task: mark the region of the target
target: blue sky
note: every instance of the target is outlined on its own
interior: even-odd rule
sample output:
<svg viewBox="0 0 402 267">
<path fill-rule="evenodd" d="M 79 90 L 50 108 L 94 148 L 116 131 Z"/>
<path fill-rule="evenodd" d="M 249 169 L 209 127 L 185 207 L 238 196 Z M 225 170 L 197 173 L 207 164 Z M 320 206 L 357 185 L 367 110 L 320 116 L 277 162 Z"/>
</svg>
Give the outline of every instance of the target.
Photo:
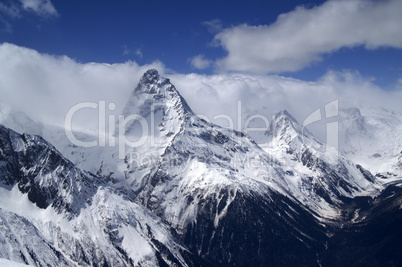
<svg viewBox="0 0 402 267">
<path fill-rule="evenodd" d="M 81 63 L 93 62 L 116 63 L 132 60 L 140 64 L 147 64 L 157 60 L 174 72 L 186 74 L 192 72 L 209 74 L 227 72 L 238 72 L 272 74 L 277 74 L 304 80 L 317 80 L 330 70 L 340 71 L 345 70 L 359 72 L 363 77 L 370 78 L 384 89 L 394 89 L 402 84 L 402 31 L 400 26 L 387 32 L 385 28 L 392 28 L 392 22 L 399 23 L 397 16 L 393 17 L 392 9 L 397 14 L 402 14 L 401 5 L 396 1 L 279 1 L 250 0 L 187 1 L 144 1 L 126 0 L 122 1 L 34 0 L 1 0 L 0 5 L 0 42 L 7 42 L 34 49 L 41 53 L 56 55 L 65 55 Z M 315 23 L 324 27 L 314 32 L 310 25 Z M 353 39 L 353 35 L 364 31 L 368 32 L 361 37 Z M 331 12 L 339 12 L 340 16 L 330 17 Z M 282 31 L 286 36 L 281 36 L 277 31 Z M 357 3 L 348 6 L 341 3 Z M 315 40 L 315 36 L 322 36 L 320 40 Z M 372 37 L 370 31 L 378 34 Z M 280 23 L 278 16 L 284 17 Z M 301 53 L 291 53 L 299 49 Z M 274 59 L 271 54 L 279 54 Z M 261 59 L 261 64 L 253 64 Z M 351 11 L 342 19 L 343 14 Z M 338 11 L 343 8 L 350 11 Z M 281 47 L 289 51 L 280 51 Z M 302 37 L 311 34 L 312 37 Z M 386 40 L 381 43 L 376 40 Z"/>
<path fill-rule="evenodd" d="M 272 23 L 280 13 L 292 10 L 298 1 L 278 1 L 273 5 L 273 1 L 145 1 L 128 0 L 120 1 L 61 1 L 53 0 L 53 5 L 57 11 L 57 15 L 38 16 L 35 12 L 27 10 L 21 12 L 21 18 L 6 18 L 12 26 L 12 32 L 2 32 L 0 40 L 35 49 L 39 51 L 53 54 L 66 55 L 82 62 L 105 62 L 110 63 L 123 62 L 130 59 L 143 63 L 159 60 L 163 61 L 168 67 L 181 72 L 190 72 L 188 58 L 201 53 L 214 57 L 224 56 L 224 50 L 211 46 L 212 36 L 204 22 L 220 19 L 225 26 L 237 25 L 243 23 L 253 24 Z M 142 57 L 134 52 L 141 51 Z"/>
</svg>

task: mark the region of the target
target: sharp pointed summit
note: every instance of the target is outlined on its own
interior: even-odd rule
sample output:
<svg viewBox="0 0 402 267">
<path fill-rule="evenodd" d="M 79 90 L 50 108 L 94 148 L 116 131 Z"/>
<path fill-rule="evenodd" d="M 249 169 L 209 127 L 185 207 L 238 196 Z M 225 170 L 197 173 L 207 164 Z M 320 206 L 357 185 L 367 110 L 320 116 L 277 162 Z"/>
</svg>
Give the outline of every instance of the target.
<svg viewBox="0 0 402 267">
<path fill-rule="evenodd" d="M 135 92 L 142 92 L 154 94 L 157 93 L 159 86 L 163 84 L 170 84 L 170 80 L 165 78 L 161 77 L 156 69 L 149 69 L 144 73 L 139 82 L 135 90 Z"/>
<path fill-rule="evenodd" d="M 170 81 L 170 80 L 161 76 L 156 69 L 150 69 L 144 73 L 126 105 L 123 112 L 126 116 L 134 114 L 138 114 L 144 117 L 148 115 L 152 108 L 155 110 L 160 109 L 163 107 L 174 108 L 179 114 L 183 115 L 188 112 L 193 113 L 185 100 Z M 136 107 L 141 107 L 140 111 Z"/>
</svg>

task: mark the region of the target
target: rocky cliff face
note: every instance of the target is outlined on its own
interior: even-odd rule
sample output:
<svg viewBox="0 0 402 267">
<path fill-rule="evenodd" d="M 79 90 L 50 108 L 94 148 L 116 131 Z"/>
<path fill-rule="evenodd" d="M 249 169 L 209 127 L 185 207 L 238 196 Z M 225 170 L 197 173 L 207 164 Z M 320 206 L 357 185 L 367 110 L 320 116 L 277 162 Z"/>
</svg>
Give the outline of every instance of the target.
<svg viewBox="0 0 402 267">
<path fill-rule="evenodd" d="M 160 219 L 144 208 L 136 204 L 116 190 L 106 184 L 102 178 L 78 169 L 51 145 L 39 136 L 21 135 L 0 125 L 0 216 L 3 242 L 0 251 L 0 256 L 16 261 L 40 266 L 51 265 L 71 265 L 112 266 L 157 265 L 170 264 L 183 265 L 192 263 L 191 253 L 175 241 L 170 228 L 162 223 Z"/>
</svg>

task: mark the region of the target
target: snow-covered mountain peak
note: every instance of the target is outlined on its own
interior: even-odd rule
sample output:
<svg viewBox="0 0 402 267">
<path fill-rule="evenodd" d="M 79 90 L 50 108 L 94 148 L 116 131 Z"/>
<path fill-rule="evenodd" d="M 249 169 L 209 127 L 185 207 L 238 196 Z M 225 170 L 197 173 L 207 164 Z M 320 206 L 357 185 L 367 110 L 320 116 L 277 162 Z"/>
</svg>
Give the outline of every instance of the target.
<svg viewBox="0 0 402 267">
<path fill-rule="evenodd" d="M 134 182 L 133 180 L 142 180 L 155 172 L 157 168 L 156 162 L 160 161 L 166 149 L 171 143 L 177 134 L 182 131 L 187 120 L 194 115 L 187 103 L 170 81 L 170 80 L 163 77 L 154 69 L 150 69 L 143 75 L 128 101 L 123 111 L 124 121 L 124 128 L 119 128 L 119 136 L 132 141 L 137 141 L 138 145 L 126 147 L 126 155 L 128 164 L 125 175 L 129 183 Z"/>
<path fill-rule="evenodd" d="M 145 104 L 150 105 L 154 104 L 157 105 L 165 104 L 166 105 L 172 105 L 178 108 L 183 109 L 184 112 L 192 112 L 188 105 L 184 99 L 176 89 L 173 84 L 171 84 L 170 80 L 159 75 L 158 71 L 154 69 L 150 69 L 144 73 L 140 80 L 124 110 L 124 114 L 127 115 L 130 110 L 130 106 L 134 105 L 133 100 L 137 102 L 137 105 L 142 103 L 138 100 L 147 99 Z"/>
<path fill-rule="evenodd" d="M 97 178 L 77 168 L 49 143 L 39 136 L 25 134 L 21 135 L 5 127 L 0 124 L 0 184 L 4 184 L 8 186 L 17 186 L 22 193 L 27 193 L 29 200 L 34 203 L 40 208 L 45 209 L 50 206 L 60 213 L 67 211 L 67 216 L 75 215 L 79 214 L 83 203 L 86 203 L 95 192 L 93 184 Z"/>
<path fill-rule="evenodd" d="M 155 69 L 148 69 L 143 75 L 140 80 L 140 83 L 147 83 L 160 78 L 160 76 L 157 70 Z"/>
<path fill-rule="evenodd" d="M 358 119 L 362 117 L 361 113 L 359 108 L 355 107 L 349 107 L 351 108 L 341 109 L 340 112 L 345 116 L 342 116 L 346 119 Z"/>
<path fill-rule="evenodd" d="M 401 115 L 381 107 L 362 107 L 356 108 L 340 109 L 339 114 L 340 120 L 339 135 L 341 152 L 346 154 L 352 160 L 367 169 L 371 172 L 383 177 L 401 177 L 398 156 L 402 148 L 402 138 L 400 133 L 402 132 L 402 117 Z M 394 170 L 395 174 L 389 175 L 390 170 Z"/>
<path fill-rule="evenodd" d="M 24 133 L 31 134 L 43 135 L 43 128 L 44 128 L 43 124 L 35 121 L 31 118 L 25 113 L 21 111 L 16 109 L 10 105 L 4 102 L 0 102 L 0 123 L 7 127 L 12 129 L 20 134 Z"/>
<path fill-rule="evenodd" d="M 135 89 L 135 92 L 139 92 L 148 93 L 152 94 L 159 93 L 160 85 L 167 83 L 167 84 L 171 82 L 170 81 L 160 76 L 157 70 L 153 69 L 150 69 L 144 73 Z"/>
<path fill-rule="evenodd" d="M 273 137 L 282 138 L 284 135 L 288 134 L 297 135 L 301 135 L 302 133 L 302 128 L 298 123 L 295 118 L 294 118 L 289 114 L 287 110 L 283 110 L 274 115 L 274 119 L 271 123 L 270 129 L 267 133 L 267 134 L 272 136 Z"/>
<path fill-rule="evenodd" d="M 285 109 L 275 114 L 274 118 L 278 121 L 279 120 L 288 120 L 292 121 L 292 122 L 297 124 L 297 120 Z"/>
<path fill-rule="evenodd" d="M 274 115 L 274 116 L 269 129 L 266 133 L 266 135 L 272 137 L 271 145 L 277 148 L 293 148 L 299 150 L 303 145 L 312 146 L 316 148 L 322 146 L 321 142 L 314 138 L 314 137 L 307 129 L 302 127 L 292 115 L 286 110 L 283 110 Z"/>
</svg>

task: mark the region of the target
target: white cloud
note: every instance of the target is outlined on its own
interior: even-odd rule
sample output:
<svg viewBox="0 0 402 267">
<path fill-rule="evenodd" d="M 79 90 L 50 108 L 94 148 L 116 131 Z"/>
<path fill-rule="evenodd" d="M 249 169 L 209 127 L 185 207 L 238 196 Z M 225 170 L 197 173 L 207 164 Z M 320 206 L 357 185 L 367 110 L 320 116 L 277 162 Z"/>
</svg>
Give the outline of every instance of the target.
<svg viewBox="0 0 402 267">
<path fill-rule="evenodd" d="M 395 84 L 395 86 L 398 90 L 402 90 L 402 78 L 398 78 Z"/>
<path fill-rule="evenodd" d="M 143 56 L 143 54 L 141 50 L 140 49 L 136 49 L 135 51 L 135 55 L 139 57 L 141 59 Z"/>
<path fill-rule="evenodd" d="M 6 43 L 0 46 L 0 101 L 10 104 L 28 114 L 34 119 L 42 122 L 62 125 L 68 110 L 78 103 L 88 101 L 97 103 L 101 100 L 116 104 L 115 116 L 120 113 L 143 73 L 150 68 L 157 68 L 164 77 L 169 78 L 195 112 L 206 116 L 213 122 L 229 127 L 227 120 L 213 118 L 217 115 L 226 115 L 232 118 L 236 129 L 239 121 L 243 123 L 249 115 L 260 114 L 269 119 L 276 112 L 286 109 L 301 123 L 310 113 L 332 101 L 339 98 L 340 108 L 359 105 L 372 106 L 382 106 L 401 113 L 402 90 L 384 91 L 373 83 L 371 78 L 362 77 L 358 72 L 348 71 L 330 71 L 316 82 L 309 82 L 275 75 L 229 74 L 202 75 L 196 74 L 169 74 L 160 62 L 141 66 L 131 61 L 125 63 L 112 65 L 97 63 L 80 64 L 65 56 L 57 57 L 39 53 L 33 50 Z M 73 120 L 87 126 L 96 123 L 97 119 L 81 114 Z M 241 111 L 238 107 L 239 100 L 241 104 Z M 242 120 L 238 120 L 239 113 Z"/>
<path fill-rule="evenodd" d="M 143 57 L 143 53 L 142 53 L 141 49 L 138 48 L 134 50 L 135 51 L 129 49 L 126 45 L 124 45 L 122 46 L 123 50 L 123 55 L 134 55 L 141 59 Z"/>
<path fill-rule="evenodd" d="M 57 16 L 59 15 L 57 11 L 54 7 L 50 0 L 19 0 L 20 3 L 16 2 L 12 2 L 8 5 L 0 2 L 0 31 L 11 33 L 13 32 L 13 26 L 9 19 L 20 19 L 22 16 L 24 10 L 28 11 L 32 11 L 38 15 L 44 17 Z"/>
<path fill-rule="evenodd" d="M 12 24 L 8 21 L 9 18 L 13 19 L 20 18 L 21 14 L 20 13 L 20 8 L 12 2 L 10 5 L 3 4 L 5 3 L 0 3 L 0 32 L 12 33 L 13 32 L 13 28 Z"/>
<path fill-rule="evenodd" d="M 340 108 L 359 107 L 384 107 L 402 113 L 400 102 L 402 98 L 402 90 L 386 91 L 373 84 L 371 78 L 362 77 L 358 72 L 346 71 L 339 72 L 335 71 L 330 71 L 317 81 L 310 82 L 274 75 L 228 74 L 205 75 L 193 74 L 184 75 L 178 74 L 170 76 L 172 81 L 195 112 L 207 117 L 210 121 L 227 128 L 232 125 L 219 114 L 232 119 L 234 129 L 243 130 L 247 126 L 246 122 L 249 117 L 255 115 L 260 115 L 271 121 L 274 114 L 284 109 L 288 110 L 301 124 L 313 111 L 323 107 L 334 100 L 338 100 Z M 309 126 L 311 130 L 320 138 L 325 141 L 325 121 Z M 261 120 L 251 127 L 265 127 L 265 123 Z"/>
<path fill-rule="evenodd" d="M 13 28 L 11 24 L 7 21 L 1 18 L 0 19 L 0 31 L 7 32 L 7 33 L 11 33 L 13 32 Z"/>
<path fill-rule="evenodd" d="M 16 18 L 20 16 L 20 11 L 18 7 L 14 4 L 12 4 L 9 6 L 6 5 L 2 3 L 0 3 L 0 13 L 4 14 L 12 18 Z"/>
<path fill-rule="evenodd" d="M 222 23 L 220 19 L 214 19 L 209 21 L 205 21 L 201 24 L 206 25 L 209 32 L 214 34 L 220 32 L 223 28 L 223 27 Z"/>
<path fill-rule="evenodd" d="M 30 10 L 34 12 L 40 16 L 58 16 L 58 12 L 57 11 L 53 5 L 50 0 L 20 0 L 20 1 L 24 10 Z"/>
<path fill-rule="evenodd" d="M 124 45 L 122 46 L 123 50 L 123 55 L 129 55 L 131 52 L 126 45 Z"/>
<path fill-rule="evenodd" d="M 124 106 L 140 77 L 148 68 L 155 68 L 163 72 L 164 67 L 159 61 L 148 65 L 139 66 L 136 62 L 130 61 L 119 64 L 111 64 L 93 63 L 81 64 L 65 56 L 57 57 L 39 53 L 34 50 L 17 46 L 12 44 L 4 43 L 0 45 L 0 101 L 8 103 L 30 115 L 33 119 L 49 123 L 62 125 L 65 116 L 70 108 L 78 103 L 88 101 L 97 103 L 101 100 L 105 100 L 107 104 L 112 102 L 116 104 L 116 112 L 120 112 Z"/>
<path fill-rule="evenodd" d="M 402 96 L 402 91 L 385 91 L 373 84 L 370 78 L 363 77 L 357 72 L 346 71 L 340 72 L 330 71 L 319 80 L 314 82 L 309 82 L 281 76 L 271 75 L 229 74 L 204 75 L 194 74 L 183 75 L 183 74 L 170 75 L 172 81 L 196 113 L 202 114 L 211 119 L 216 115 L 226 114 L 233 118 L 237 118 L 237 101 L 242 101 L 242 109 L 244 113 L 259 113 L 267 117 L 285 108 L 300 121 L 313 111 L 336 99 L 340 99 L 340 106 L 345 107 L 361 105 L 370 106 L 383 106 L 402 113 L 402 108 L 399 103 Z"/>
<path fill-rule="evenodd" d="M 287 71 L 295 71 L 303 68 L 315 61 L 321 60 L 323 55 L 330 53 L 344 47 L 349 48 L 359 46 L 363 46 L 368 49 L 376 49 L 382 47 L 402 48 L 402 1 L 398 0 L 377 1 L 363 0 L 339 1 L 332 0 L 310 9 L 298 6 L 294 11 L 280 15 L 274 24 L 269 25 L 251 26 L 246 24 L 224 29 L 215 35 L 214 42 L 218 43 L 228 52 L 228 56 L 216 62 L 222 71 L 240 71 L 258 73 L 263 73 Z"/>
<path fill-rule="evenodd" d="M 204 69 L 209 68 L 213 61 L 206 59 L 204 55 L 198 55 L 193 57 L 188 59 L 188 60 L 192 66 L 198 69 Z"/>
</svg>

